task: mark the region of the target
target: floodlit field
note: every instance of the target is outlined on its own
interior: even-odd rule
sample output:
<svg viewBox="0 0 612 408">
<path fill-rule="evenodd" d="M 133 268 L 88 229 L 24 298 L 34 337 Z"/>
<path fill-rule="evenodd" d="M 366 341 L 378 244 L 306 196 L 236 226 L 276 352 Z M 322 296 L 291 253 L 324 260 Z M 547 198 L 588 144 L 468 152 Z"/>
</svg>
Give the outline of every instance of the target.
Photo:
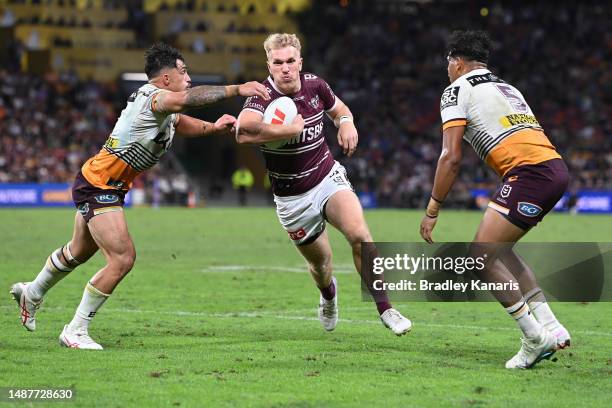
<svg viewBox="0 0 612 408">
<path fill-rule="evenodd" d="M 336 231 L 331 234 L 336 272 L 339 283 L 340 322 L 335 332 L 325 333 L 315 316 L 319 295 L 298 254 L 282 230 L 272 209 L 142 209 L 126 211 L 138 254 L 136 266 L 97 315 L 89 333 L 106 348 L 102 353 L 59 348 L 57 338 L 64 324 L 71 319 L 86 282 L 104 262 L 99 254 L 50 291 L 38 315 L 36 333 L 28 333 L 19 324 L 17 306 L 7 295 L 11 282 L 31 280 L 40 269 L 48 254 L 71 237 L 72 210 L 0 210 L 0 287 L 5 291 L 0 302 L 0 387 L 25 388 L 74 387 L 77 396 L 72 402 L 53 406 L 105 407 L 150 406 L 210 407 L 239 406 L 283 407 L 362 406 L 609 406 L 612 368 L 612 303 L 553 304 L 553 309 L 572 334 L 572 348 L 556 353 L 557 361 L 545 361 L 532 370 L 515 372 L 504 369 L 504 363 L 519 349 L 519 330 L 497 303 L 402 303 L 395 306 L 414 321 L 412 333 L 399 339 L 381 325 L 373 305 L 361 301 L 358 276 L 352 268 L 348 245 Z M 573 216 L 553 214 L 527 237 L 531 241 L 612 241 L 612 216 Z M 417 241 L 421 211 L 371 211 L 366 214 L 375 239 L 382 241 Z M 439 241 L 470 241 L 477 227 L 481 213 L 443 211 L 434 236 Z"/>
</svg>

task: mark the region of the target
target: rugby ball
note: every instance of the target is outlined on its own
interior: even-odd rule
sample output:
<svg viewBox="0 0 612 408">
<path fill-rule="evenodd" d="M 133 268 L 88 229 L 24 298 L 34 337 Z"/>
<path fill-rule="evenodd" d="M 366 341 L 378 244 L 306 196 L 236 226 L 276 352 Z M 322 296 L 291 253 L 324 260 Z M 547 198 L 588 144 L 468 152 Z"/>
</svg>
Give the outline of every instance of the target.
<svg viewBox="0 0 612 408">
<path fill-rule="evenodd" d="M 263 119 L 263 123 L 275 125 L 287 125 L 291 124 L 297 115 L 297 107 L 291 98 L 284 96 L 272 101 L 267 107 L 264 112 Z M 269 148 L 277 148 L 281 147 L 287 143 L 287 140 L 277 140 L 265 143 L 262 145 Z"/>
</svg>

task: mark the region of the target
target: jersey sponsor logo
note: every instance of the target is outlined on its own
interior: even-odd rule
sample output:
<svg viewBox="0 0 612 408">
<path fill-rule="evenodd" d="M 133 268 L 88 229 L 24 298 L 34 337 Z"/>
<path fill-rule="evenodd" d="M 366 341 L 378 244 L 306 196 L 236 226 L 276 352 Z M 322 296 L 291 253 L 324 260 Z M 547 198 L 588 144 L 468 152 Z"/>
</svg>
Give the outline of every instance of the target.
<svg viewBox="0 0 612 408">
<path fill-rule="evenodd" d="M 313 126 L 309 127 L 305 127 L 301 135 L 296 138 L 290 139 L 287 145 L 296 144 L 314 140 L 319 138 L 323 131 L 323 121 Z"/>
<path fill-rule="evenodd" d="M 511 192 L 512 188 L 510 185 L 506 184 L 504 184 L 500 192 L 500 196 L 503 198 L 508 198 Z"/>
<path fill-rule="evenodd" d="M 317 78 L 317 76 L 313 74 L 304 74 L 304 79 L 307 80 L 313 80 Z"/>
<path fill-rule="evenodd" d="M 314 96 L 309 102 L 309 105 L 315 109 L 318 109 L 320 101 L 319 95 Z"/>
<path fill-rule="evenodd" d="M 250 108 L 263 112 L 265 111 L 265 107 L 262 104 L 247 100 L 244 105 L 244 108 Z"/>
<path fill-rule="evenodd" d="M 501 124 L 506 128 L 517 125 L 525 124 L 529 124 L 534 125 L 539 127 L 540 125 L 535 116 L 527 114 L 511 114 L 506 116 L 505 116 L 500 119 Z"/>
<path fill-rule="evenodd" d="M 119 139 L 111 137 L 109 137 L 104 144 L 104 146 L 113 149 L 119 147 L 120 143 Z"/>
<path fill-rule="evenodd" d="M 535 217 L 539 215 L 543 210 L 542 208 L 534 204 L 527 202 L 519 202 L 517 205 L 517 211 L 521 214 L 528 217 Z"/>
<path fill-rule="evenodd" d="M 303 95 L 293 98 L 293 101 L 300 101 L 305 99 L 305 97 L 306 96 Z"/>
<path fill-rule="evenodd" d="M 101 204 L 108 204 L 115 203 L 119 201 L 119 197 L 117 195 L 111 194 L 105 194 L 103 195 L 98 195 L 94 197 L 97 202 Z"/>
<path fill-rule="evenodd" d="M 467 78 L 467 80 L 472 86 L 476 86 L 480 84 L 493 82 L 496 83 L 504 83 L 504 81 L 495 75 L 491 73 L 486 73 L 488 74 L 475 75 Z"/>
<path fill-rule="evenodd" d="M 292 239 L 290 240 L 297 241 L 303 239 L 306 235 L 304 228 L 300 228 L 299 230 L 295 231 L 287 231 L 289 236 Z"/>
<path fill-rule="evenodd" d="M 441 97 L 440 110 L 444 109 L 451 106 L 457 106 L 458 102 L 459 87 L 452 87 L 445 90 Z"/>
</svg>

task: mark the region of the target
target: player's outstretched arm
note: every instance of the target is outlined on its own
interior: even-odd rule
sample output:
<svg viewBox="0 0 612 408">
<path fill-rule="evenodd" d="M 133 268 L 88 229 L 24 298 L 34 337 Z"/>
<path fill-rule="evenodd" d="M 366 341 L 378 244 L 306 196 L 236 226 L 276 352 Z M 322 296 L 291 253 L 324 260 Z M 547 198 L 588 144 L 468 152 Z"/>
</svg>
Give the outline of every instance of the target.
<svg viewBox="0 0 612 408">
<path fill-rule="evenodd" d="M 217 86 L 207 85 L 197 86 L 181 92 L 174 92 L 165 90 L 156 95 L 153 104 L 153 111 L 163 113 L 175 113 L 180 112 L 186 109 L 201 107 L 232 96 L 258 96 L 266 100 L 271 99 L 265 86 L 258 82 L 253 81 L 238 85 Z"/>
<path fill-rule="evenodd" d="M 343 153 L 350 157 L 356 149 L 358 142 L 358 133 L 353 121 L 353 116 L 349 108 L 337 97 L 335 108 L 328 112 L 328 116 L 333 120 L 334 124 L 338 129 L 338 132 L 337 136 L 339 145 L 343 148 Z"/>
<path fill-rule="evenodd" d="M 245 110 L 243 110 L 238 118 L 236 129 L 236 141 L 240 144 L 260 144 L 272 141 L 292 138 L 302 133 L 304 126 L 304 120 L 299 113 L 290 125 L 267 124 L 262 122 L 263 117 L 261 114 Z"/>
<path fill-rule="evenodd" d="M 215 123 L 208 122 L 188 116 L 184 114 L 179 114 L 176 129 L 177 135 L 184 137 L 200 137 L 200 136 L 233 134 L 236 118 L 227 114 L 222 115 Z"/>
<path fill-rule="evenodd" d="M 420 233 L 423 239 L 429 243 L 433 243 L 432 232 L 436 224 L 441 205 L 451 189 L 455 181 L 458 174 L 462 155 L 462 140 L 465 130 L 465 126 L 456 126 L 444 130 L 442 151 L 439 158 L 435 175 L 432 193 L 426 211 L 425 215 L 422 220 L 420 228 Z"/>
</svg>

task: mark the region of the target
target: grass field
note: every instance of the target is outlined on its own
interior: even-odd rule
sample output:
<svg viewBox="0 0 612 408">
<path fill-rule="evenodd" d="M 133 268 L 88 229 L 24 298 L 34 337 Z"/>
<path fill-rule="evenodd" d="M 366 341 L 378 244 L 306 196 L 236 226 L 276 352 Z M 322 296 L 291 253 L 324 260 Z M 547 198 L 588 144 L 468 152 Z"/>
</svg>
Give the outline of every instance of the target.
<svg viewBox="0 0 612 408">
<path fill-rule="evenodd" d="M 572 348 L 557 353 L 557 362 L 545 361 L 532 370 L 515 372 L 504 369 L 504 364 L 520 347 L 516 325 L 496 303 L 402 303 L 395 306 L 414 321 L 413 332 L 398 339 L 380 324 L 373 304 L 361 302 L 358 277 L 352 269 L 349 249 L 341 235 L 331 232 L 339 288 L 340 322 L 335 332 L 324 333 L 316 317 L 318 294 L 301 259 L 278 224 L 273 209 L 139 209 L 126 211 L 138 254 L 136 265 L 95 318 L 89 333 L 105 347 L 103 353 L 61 349 L 56 342 L 63 325 L 71 319 L 87 280 L 104 263 L 100 254 L 71 274 L 49 293 L 37 318 L 38 330 L 30 334 L 18 324 L 17 307 L 7 294 L 11 282 L 31 280 L 40 269 L 48 253 L 70 239 L 72 210 L 0 210 L 0 288 L 5 291 L 0 302 L 0 387 L 32 388 L 49 387 L 72 387 L 77 391 L 74 401 L 51 406 L 105 407 L 216 407 L 461 406 L 590 406 L 609 406 L 612 389 L 612 303 L 558 303 L 552 308 L 572 333 Z M 612 216 L 570 216 L 553 214 L 526 238 L 532 241 L 612 241 Z M 422 212 L 398 211 L 368 211 L 367 218 L 375 238 L 380 241 L 419 241 L 417 228 Z M 482 214 L 446 211 L 442 215 L 433 237 L 441 241 L 470 241 Z"/>
</svg>

